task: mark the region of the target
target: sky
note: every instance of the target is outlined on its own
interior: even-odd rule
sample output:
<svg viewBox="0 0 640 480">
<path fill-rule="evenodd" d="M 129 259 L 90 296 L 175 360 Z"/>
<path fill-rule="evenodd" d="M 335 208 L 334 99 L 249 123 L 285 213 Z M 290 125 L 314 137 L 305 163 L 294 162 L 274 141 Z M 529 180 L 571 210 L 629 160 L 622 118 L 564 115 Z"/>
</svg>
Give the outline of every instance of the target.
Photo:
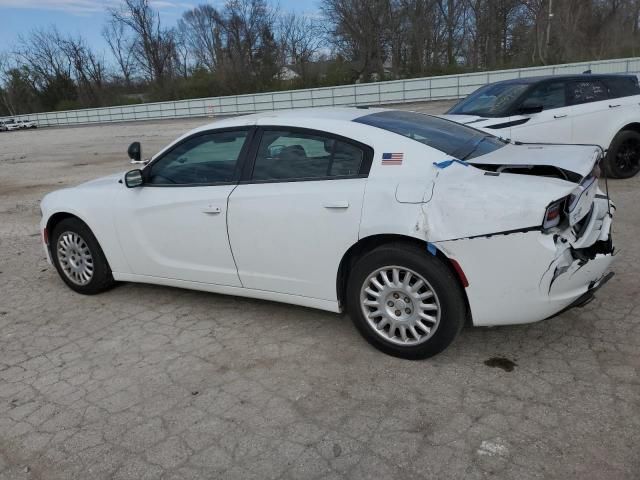
<svg viewBox="0 0 640 480">
<path fill-rule="evenodd" d="M 119 4 L 119 0 L 0 0 L 0 51 L 9 50 L 19 36 L 37 28 L 44 28 L 55 25 L 61 33 L 83 36 L 94 49 L 107 53 L 107 47 L 101 36 L 101 31 L 107 17 L 106 9 Z M 203 3 L 209 3 L 219 8 L 224 4 L 224 0 L 151 0 L 152 5 L 160 11 L 162 22 L 167 26 L 173 26 L 184 11 Z M 319 0 L 267 0 L 272 6 L 279 5 L 281 11 L 295 11 L 299 13 L 314 14 L 318 9 Z"/>
</svg>

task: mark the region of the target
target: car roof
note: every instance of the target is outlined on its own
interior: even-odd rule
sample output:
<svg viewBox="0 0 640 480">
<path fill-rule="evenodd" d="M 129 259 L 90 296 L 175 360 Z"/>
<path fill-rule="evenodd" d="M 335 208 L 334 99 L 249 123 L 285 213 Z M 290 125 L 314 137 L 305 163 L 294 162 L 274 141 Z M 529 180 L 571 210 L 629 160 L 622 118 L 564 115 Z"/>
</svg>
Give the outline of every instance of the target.
<svg viewBox="0 0 640 480">
<path fill-rule="evenodd" d="M 575 80 L 579 81 L 588 80 L 603 80 L 615 78 L 636 78 L 636 75 L 626 74 L 596 74 L 585 73 L 581 74 L 551 75 L 518 78 L 494 82 L 491 84 L 533 84 L 550 80 L 561 80 L 565 81 L 570 80 Z"/>
<path fill-rule="evenodd" d="M 260 123 L 265 125 L 271 121 L 275 124 L 282 123 L 287 124 L 291 121 L 310 120 L 328 120 L 349 122 L 366 115 L 390 110 L 391 109 L 362 107 L 317 107 L 315 108 L 306 108 L 287 110 L 270 111 L 247 115 L 224 118 L 197 128 L 190 133 L 213 129 L 241 126 L 246 126 Z"/>
</svg>

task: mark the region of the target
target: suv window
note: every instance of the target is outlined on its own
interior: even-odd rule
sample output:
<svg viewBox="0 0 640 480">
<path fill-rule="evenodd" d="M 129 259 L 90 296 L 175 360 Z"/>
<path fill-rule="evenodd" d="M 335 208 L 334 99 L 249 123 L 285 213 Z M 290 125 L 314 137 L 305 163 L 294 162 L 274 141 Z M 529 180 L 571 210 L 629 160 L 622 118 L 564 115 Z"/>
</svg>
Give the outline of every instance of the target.
<svg viewBox="0 0 640 480">
<path fill-rule="evenodd" d="M 605 79 L 604 82 L 607 86 L 610 98 L 615 98 L 636 95 L 640 95 L 640 88 L 638 85 L 637 77 L 625 77 L 621 76 L 619 77 L 614 77 Z"/>
<path fill-rule="evenodd" d="M 365 153 L 363 149 L 355 145 L 326 136 L 285 130 L 265 130 L 261 139 L 256 158 L 252 179 L 259 181 L 305 179 L 339 177 L 352 177 L 358 175 Z"/>
<path fill-rule="evenodd" d="M 608 94 L 605 86 L 601 81 L 591 80 L 586 81 L 578 81 L 569 83 L 569 99 L 571 104 L 575 105 L 600 101 L 608 99 Z"/>
<path fill-rule="evenodd" d="M 522 106 L 542 105 L 543 109 L 546 110 L 564 107 L 567 105 L 566 100 L 566 87 L 564 82 L 554 82 L 550 83 L 544 83 L 536 87 L 529 92 L 522 103 Z"/>
<path fill-rule="evenodd" d="M 201 185 L 232 182 L 237 178 L 236 167 L 248 133 L 246 130 L 202 134 L 180 143 L 156 161 L 151 164 L 147 183 L 155 185 Z"/>
<path fill-rule="evenodd" d="M 523 92 L 529 88 L 529 84 L 525 83 L 516 83 L 510 82 L 485 85 L 475 91 L 448 111 L 449 114 L 470 115 L 476 115 L 486 117 L 499 117 L 506 116 L 520 97 Z"/>
</svg>

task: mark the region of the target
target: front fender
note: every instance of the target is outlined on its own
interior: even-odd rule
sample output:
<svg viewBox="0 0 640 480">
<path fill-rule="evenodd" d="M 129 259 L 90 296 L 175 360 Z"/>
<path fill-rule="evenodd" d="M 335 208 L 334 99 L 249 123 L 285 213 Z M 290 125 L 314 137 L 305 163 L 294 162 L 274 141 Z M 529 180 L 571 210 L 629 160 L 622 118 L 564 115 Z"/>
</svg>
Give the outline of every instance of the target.
<svg viewBox="0 0 640 480">
<path fill-rule="evenodd" d="M 131 272 L 122 251 L 115 229 L 112 197 L 113 192 L 109 193 L 107 189 L 97 189 L 76 187 L 57 191 L 47 194 L 43 199 L 40 204 L 42 215 L 40 226 L 41 233 L 50 226 L 51 219 L 57 214 L 66 214 L 78 218 L 88 226 L 98 241 L 112 270 L 119 272 Z M 50 254 L 46 245 L 47 256 Z M 49 237 L 52 233 L 48 228 Z"/>
</svg>

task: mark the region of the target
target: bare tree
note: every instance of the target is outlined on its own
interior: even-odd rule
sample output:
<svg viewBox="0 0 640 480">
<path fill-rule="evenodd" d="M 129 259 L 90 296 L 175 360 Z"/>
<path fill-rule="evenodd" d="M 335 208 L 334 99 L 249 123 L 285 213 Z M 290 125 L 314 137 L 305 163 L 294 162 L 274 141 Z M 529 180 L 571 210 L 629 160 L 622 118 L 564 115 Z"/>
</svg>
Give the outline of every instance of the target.
<svg viewBox="0 0 640 480">
<path fill-rule="evenodd" d="M 298 15 L 294 13 L 290 13 L 280 17 L 277 27 L 279 44 L 281 50 L 280 57 L 283 63 L 296 65 L 299 67 L 302 78 L 306 81 L 308 76 L 308 66 L 315 58 L 323 43 L 322 29 L 318 22 L 313 19 L 303 15 Z"/>
<path fill-rule="evenodd" d="M 124 0 L 120 9 L 111 9 L 110 13 L 112 21 L 128 27 L 135 36 L 133 51 L 136 58 L 147 77 L 151 80 L 162 86 L 165 81 L 171 74 L 172 60 L 174 56 L 174 30 L 162 28 L 159 14 L 151 6 L 148 0 Z"/>
<path fill-rule="evenodd" d="M 6 90 L 9 86 L 10 72 L 11 68 L 10 66 L 11 60 L 9 54 L 5 52 L 0 52 L 0 100 L 5 110 L 12 116 L 16 114 L 16 111 L 10 93 Z"/>
<path fill-rule="evenodd" d="M 93 105 L 101 105 L 101 95 L 104 84 L 106 67 L 103 59 L 99 57 L 89 48 L 81 37 L 77 38 L 68 37 L 58 39 L 60 50 L 66 55 L 73 70 L 73 76 L 76 81 L 82 100 L 84 104 Z"/>
<path fill-rule="evenodd" d="M 331 24 L 331 33 L 333 37 L 333 42 L 338 51 L 346 57 L 352 59 L 361 79 L 369 80 L 375 76 L 381 77 L 384 72 L 389 33 L 389 24 L 391 9 L 390 0 L 323 0 L 321 8 Z"/>
<path fill-rule="evenodd" d="M 102 31 L 102 35 L 106 42 L 118 66 L 124 80 L 126 86 L 130 86 L 132 77 L 135 73 L 135 65 L 133 52 L 134 40 L 128 35 L 124 24 L 111 18 L 106 23 Z"/>
<path fill-rule="evenodd" d="M 201 65 L 206 67 L 211 72 L 215 71 L 223 55 L 222 51 L 221 26 L 223 22 L 219 12 L 209 4 L 204 4 L 184 13 L 182 18 L 178 21 L 178 30 L 183 32 L 184 38 L 197 65 Z"/>
<path fill-rule="evenodd" d="M 461 35 L 463 31 L 462 27 L 466 11 L 468 5 L 466 0 L 437 0 L 437 5 L 442 16 L 446 40 L 446 59 L 447 65 L 451 66 L 456 64 L 459 47 L 462 43 Z"/>
<path fill-rule="evenodd" d="M 187 79 L 189 75 L 191 56 L 191 50 L 189 46 L 188 35 L 188 29 L 182 20 L 180 20 L 174 34 L 174 60 L 177 72 L 181 76 L 185 79 Z"/>
<path fill-rule="evenodd" d="M 44 87 L 54 79 L 63 77 L 70 78 L 72 67 L 67 56 L 60 47 L 62 40 L 61 33 L 54 27 L 48 30 L 42 29 L 37 29 L 26 35 L 19 36 L 18 41 L 18 46 L 15 54 L 19 63 L 28 67 L 32 74 L 34 82 L 40 87 Z"/>
</svg>

